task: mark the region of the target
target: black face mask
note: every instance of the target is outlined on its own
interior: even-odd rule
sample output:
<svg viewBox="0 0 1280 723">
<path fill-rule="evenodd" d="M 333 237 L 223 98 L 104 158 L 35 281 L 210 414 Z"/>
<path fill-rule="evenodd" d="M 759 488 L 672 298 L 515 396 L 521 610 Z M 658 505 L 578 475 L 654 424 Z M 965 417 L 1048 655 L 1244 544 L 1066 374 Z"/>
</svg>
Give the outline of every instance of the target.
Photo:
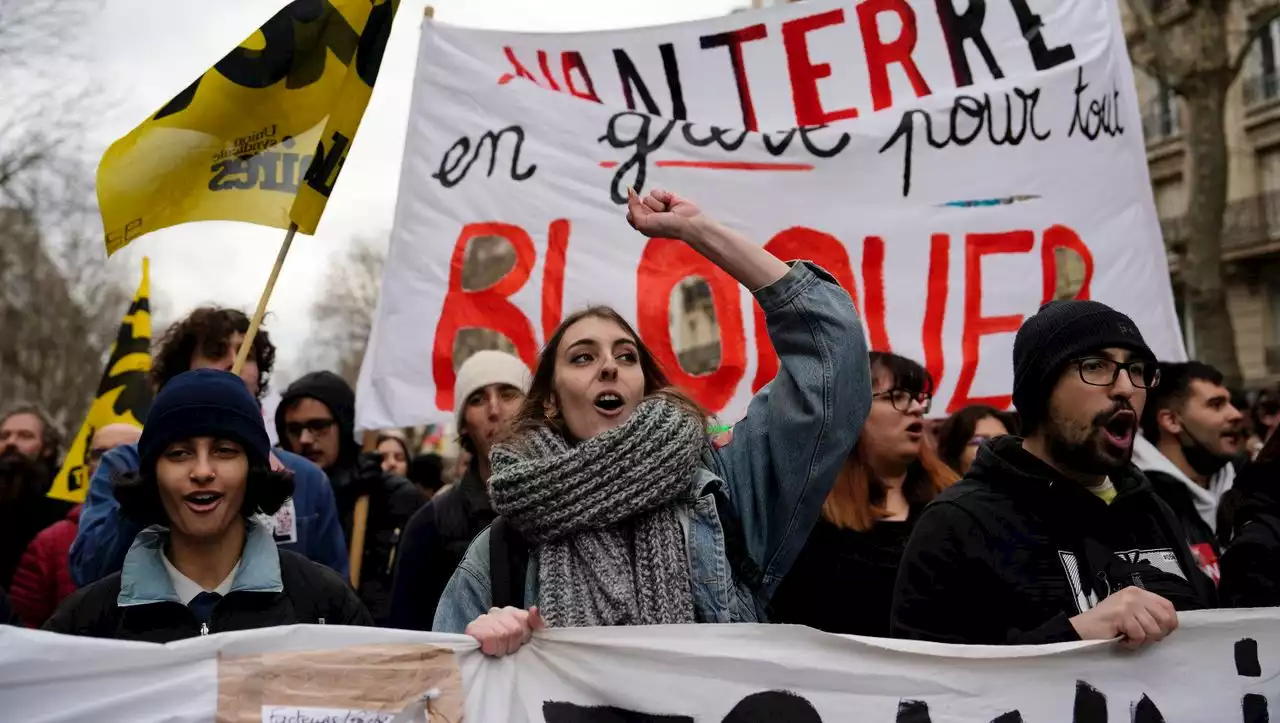
<svg viewBox="0 0 1280 723">
<path fill-rule="evenodd" d="M 1220 457 L 1211 452 L 1184 427 L 1183 431 L 1177 436 L 1185 459 L 1196 473 L 1205 477 L 1211 477 L 1219 472 L 1228 462 L 1227 458 Z"/>
</svg>

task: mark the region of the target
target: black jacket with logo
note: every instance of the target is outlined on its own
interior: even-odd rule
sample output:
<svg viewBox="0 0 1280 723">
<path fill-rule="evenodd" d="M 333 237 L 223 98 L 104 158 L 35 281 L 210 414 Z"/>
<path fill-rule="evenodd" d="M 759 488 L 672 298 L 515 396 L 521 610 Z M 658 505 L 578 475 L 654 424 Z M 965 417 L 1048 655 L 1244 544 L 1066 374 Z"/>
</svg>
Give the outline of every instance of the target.
<svg viewBox="0 0 1280 723">
<path fill-rule="evenodd" d="M 282 592 L 233 591 L 218 602 L 204 631 L 191 609 L 178 602 L 158 602 L 121 608 L 117 603 L 121 588 L 122 572 L 117 572 L 77 591 L 64 602 L 42 629 L 63 634 L 147 642 L 166 643 L 211 633 L 299 624 L 371 626 L 373 621 L 348 584 L 332 570 L 290 551 L 279 550 Z"/>
<path fill-rule="evenodd" d="M 896 584 L 890 632 L 896 637 L 964 644 L 1038 644 L 1079 640 L 1069 618 L 1090 609 L 1112 592 L 1136 585 L 1169 599 L 1179 611 L 1217 606 L 1213 584 L 1197 567 L 1187 546 L 1185 532 L 1167 505 L 1157 497 L 1146 478 L 1132 465 L 1111 478 L 1118 494 L 1110 505 L 1023 449 L 1021 438 L 1006 436 L 984 445 L 966 479 L 946 491 L 925 509 L 906 547 Z"/>
</svg>

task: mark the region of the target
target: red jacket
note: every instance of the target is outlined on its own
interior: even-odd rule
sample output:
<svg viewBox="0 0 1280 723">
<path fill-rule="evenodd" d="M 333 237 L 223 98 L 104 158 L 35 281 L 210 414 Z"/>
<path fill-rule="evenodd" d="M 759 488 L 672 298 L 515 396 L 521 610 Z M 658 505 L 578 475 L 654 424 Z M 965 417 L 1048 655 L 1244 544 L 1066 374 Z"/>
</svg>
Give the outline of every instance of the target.
<svg viewBox="0 0 1280 723">
<path fill-rule="evenodd" d="M 28 627 L 38 628 L 51 617 L 63 600 L 77 589 L 69 574 L 68 559 L 70 548 L 76 536 L 82 504 L 71 509 L 66 518 L 41 531 L 29 544 L 13 576 L 9 591 L 13 609 Z"/>
</svg>

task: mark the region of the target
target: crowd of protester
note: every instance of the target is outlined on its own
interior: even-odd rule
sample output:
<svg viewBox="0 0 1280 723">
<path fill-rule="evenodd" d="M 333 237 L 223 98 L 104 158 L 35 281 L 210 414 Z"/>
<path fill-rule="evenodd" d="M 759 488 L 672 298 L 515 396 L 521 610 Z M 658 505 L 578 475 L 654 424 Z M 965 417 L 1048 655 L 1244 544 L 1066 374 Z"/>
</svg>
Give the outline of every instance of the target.
<svg viewBox="0 0 1280 723">
<path fill-rule="evenodd" d="M 271 449 L 260 404 L 274 370 L 275 346 L 260 330 L 237 377 L 230 372 L 250 325 L 243 313 L 226 308 L 199 308 L 157 340 L 151 373 L 156 396 L 143 429 L 114 424 L 92 432 L 89 489 L 83 506 L 47 497 L 63 451 L 63 432 L 36 404 L 16 403 L 0 416 L 0 621 L 77 635 L 163 642 L 204 634 L 298 623 L 381 626 L 472 635 L 490 656 L 512 653 L 543 627 L 728 622 L 795 623 L 835 633 L 971 644 L 1029 644 L 1119 638 L 1130 648 L 1157 642 L 1176 630 L 1178 611 L 1280 604 L 1280 389 L 1260 390 L 1245 409 L 1219 371 L 1201 362 L 1162 363 L 1129 317 L 1096 301 L 1051 301 L 1025 320 L 1013 343 L 1012 411 L 972 405 L 939 421 L 932 404 L 936 382 L 917 360 L 869 349 L 853 302 L 828 273 L 810 262 L 783 262 L 675 195 L 659 191 L 629 199 L 628 222 L 645 236 L 680 239 L 751 291 L 762 309 L 780 369 L 728 434 L 710 437 L 710 414 L 672 384 L 633 327 L 611 308 L 589 307 L 566 317 L 531 368 L 511 354 L 485 350 L 467 358 L 456 373 L 454 420 L 463 457 L 456 475 L 439 455 L 421 455 L 398 429 L 379 432 L 364 449 L 355 431 L 355 393 L 341 377 L 325 371 L 305 375 L 284 390 L 274 421 L 280 445 Z"/>
</svg>

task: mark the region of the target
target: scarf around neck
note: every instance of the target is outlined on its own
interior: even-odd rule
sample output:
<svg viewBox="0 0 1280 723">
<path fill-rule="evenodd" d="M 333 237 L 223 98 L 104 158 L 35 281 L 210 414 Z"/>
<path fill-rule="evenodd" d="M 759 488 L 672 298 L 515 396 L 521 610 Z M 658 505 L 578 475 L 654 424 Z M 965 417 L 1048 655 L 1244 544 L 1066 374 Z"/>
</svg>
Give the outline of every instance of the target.
<svg viewBox="0 0 1280 723">
<path fill-rule="evenodd" d="M 494 508 L 526 537 L 538 559 L 540 609 L 549 626 L 564 627 L 694 623 L 688 554 L 676 502 L 685 491 L 707 443 L 700 419 L 663 397 L 652 397 L 640 403 L 625 424 L 571 447 L 557 431 L 538 427 L 492 449 L 490 491 Z"/>
</svg>

